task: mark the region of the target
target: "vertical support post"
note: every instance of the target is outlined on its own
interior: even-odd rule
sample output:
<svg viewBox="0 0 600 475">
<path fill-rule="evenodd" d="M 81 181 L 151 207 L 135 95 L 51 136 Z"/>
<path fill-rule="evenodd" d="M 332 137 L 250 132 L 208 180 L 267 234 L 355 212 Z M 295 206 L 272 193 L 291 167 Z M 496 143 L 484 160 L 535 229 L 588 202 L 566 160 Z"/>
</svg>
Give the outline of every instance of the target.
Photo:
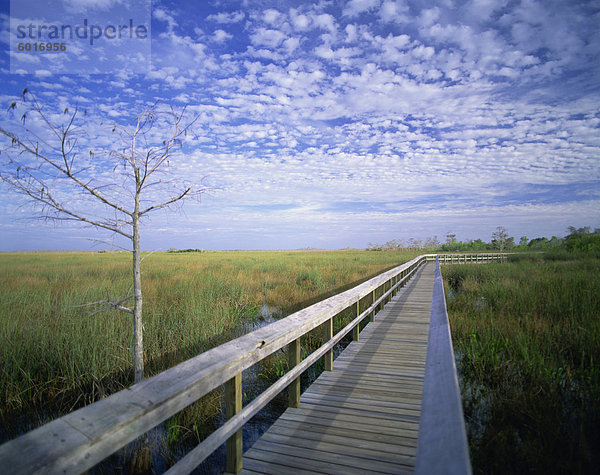
<svg viewBox="0 0 600 475">
<path fill-rule="evenodd" d="M 225 383 L 225 398 L 226 418 L 229 419 L 242 410 L 242 384 L 241 373 L 239 373 Z M 242 439 L 242 429 L 238 429 L 226 442 L 226 471 L 232 473 L 239 473 L 242 469 L 242 454 L 243 450 Z"/>
<path fill-rule="evenodd" d="M 324 324 L 324 338 L 326 342 L 330 340 L 333 336 L 333 318 L 329 318 Z M 333 371 L 333 349 L 331 349 L 325 353 L 324 357 L 324 371 Z"/>
<path fill-rule="evenodd" d="M 383 285 L 383 291 L 384 295 L 389 289 L 388 288 L 388 282 L 385 282 Z M 384 299 L 384 304 L 387 304 L 388 302 L 389 296 L 386 296 Z"/>
<path fill-rule="evenodd" d="M 298 408 L 300 405 L 300 377 L 299 377 L 292 381 L 288 387 L 288 403 L 289 407 L 294 408 Z M 288 363 L 290 369 L 300 363 L 300 340 L 299 338 L 288 344 Z"/>
<path fill-rule="evenodd" d="M 360 322 L 358 322 L 354 327 L 352 331 L 352 335 L 353 341 L 359 341 L 359 334 L 360 330 L 359 325 L 360 327 Z M 360 316 L 360 300 L 358 300 L 355 305 L 356 309 L 356 316 L 357 318 L 359 314 Z"/>
<path fill-rule="evenodd" d="M 374 322 L 375 318 L 375 310 L 374 308 L 370 315 L 370 322 Z M 375 294 L 375 290 L 373 290 L 372 293 L 372 305 L 374 304 L 376 299 Z"/>
</svg>

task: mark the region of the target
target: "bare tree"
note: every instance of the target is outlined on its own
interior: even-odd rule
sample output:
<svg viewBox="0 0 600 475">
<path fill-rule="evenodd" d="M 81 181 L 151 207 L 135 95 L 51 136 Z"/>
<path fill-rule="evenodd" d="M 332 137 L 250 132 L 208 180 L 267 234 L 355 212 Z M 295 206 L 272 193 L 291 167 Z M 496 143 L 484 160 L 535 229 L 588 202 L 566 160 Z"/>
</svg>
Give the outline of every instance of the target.
<svg viewBox="0 0 600 475">
<path fill-rule="evenodd" d="M 115 308 L 132 315 L 134 328 L 134 382 L 142 381 L 144 374 L 141 271 L 140 221 L 151 213 L 180 203 L 186 199 L 199 196 L 205 189 L 195 185 L 175 181 L 167 174 L 171 159 L 182 147 L 193 120 L 184 124 L 184 111 L 178 113 L 171 108 L 148 107 L 134 119 L 131 127 L 115 124 L 108 125 L 109 137 L 97 133 L 98 123 L 91 124 L 96 132 L 88 134 L 91 120 L 84 111 L 64 109 L 61 113 L 46 112 L 35 98 L 25 88 L 22 101 L 12 103 L 8 109 L 15 119 L 20 115 L 20 123 L 14 122 L 10 131 L 0 127 L 0 131 L 8 140 L 2 152 L 6 158 L 0 162 L 0 179 L 32 201 L 43 219 L 56 221 L 73 220 L 108 231 L 129 241 L 131 245 L 133 278 L 133 295 L 93 303 Z M 133 297 L 133 307 L 127 305 Z"/>
<path fill-rule="evenodd" d="M 434 237 L 430 237 L 426 239 L 424 246 L 429 249 L 437 249 L 440 245 L 437 235 L 432 236 Z"/>
<path fill-rule="evenodd" d="M 502 226 L 498 226 L 495 232 L 492 233 L 492 241 L 501 252 L 505 249 L 508 239 L 508 234 L 506 229 Z"/>
</svg>

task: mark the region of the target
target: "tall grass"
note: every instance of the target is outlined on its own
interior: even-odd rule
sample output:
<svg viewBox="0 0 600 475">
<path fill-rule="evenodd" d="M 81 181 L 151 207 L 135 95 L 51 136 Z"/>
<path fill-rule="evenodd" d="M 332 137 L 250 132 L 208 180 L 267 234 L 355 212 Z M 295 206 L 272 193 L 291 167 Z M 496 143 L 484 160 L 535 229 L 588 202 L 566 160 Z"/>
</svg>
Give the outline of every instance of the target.
<svg viewBox="0 0 600 475">
<path fill-rule="evenodd" d="M 473 465 L 477 473 L 591 473 L 596 471 L 600 460 L 600 316 L 600 260 L 592 258 L 564 260 L 569 256 L 552 255 L 550 260 L 538 256 L 520 257 L 518 261 L 501 264 L 448 266 L 443 268 L 447 289 L 449 318 L 458 362 Z"/>
<path fill-rule="evenodd" d="M 132 358 L 133 336 L 131 317 L 127 314 L 111 311 L 94 312 L 79 304 L 127 295 L 131 284 L 131 263 L 129 253 L 0 253 L 0 404 L 1 441 L 13 437 L 22 431 L 128 386 L 133 381 Z M 144 348 L 147 374 L 152 375 L 239 335 L 242 323 L 258 317 L 263 304 L 280 309 L 284 315 L 310 303 L 328 296 L 344 287 L 411 259 L 415 254 L 393 252 L 335 251 L 284 252 L 155 253 L 142 266 L 144 305 Z"/>
</svg>

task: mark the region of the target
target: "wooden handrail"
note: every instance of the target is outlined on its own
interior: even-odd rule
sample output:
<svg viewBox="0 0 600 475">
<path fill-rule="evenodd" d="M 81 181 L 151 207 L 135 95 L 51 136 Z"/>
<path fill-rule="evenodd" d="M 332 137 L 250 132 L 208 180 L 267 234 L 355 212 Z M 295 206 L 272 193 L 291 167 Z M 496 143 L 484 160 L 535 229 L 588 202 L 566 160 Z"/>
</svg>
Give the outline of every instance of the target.
<svg viewBox="0 0 600 475">
<path fill-rule="evenodd" d="M 437 256 L 439 259 L 440 264 L 453 263 L 481 263 L 493 261 L 506 262 L 506 261 L 511 253 L 502 253 L 499 252 L 495 253 L 449 253 L 431 254 L 427 255 L 428 261 L 435 261 Z"/>
<path fill-rule="evenodd" d="M 241 372 L 321 325 L 367 296 L 375 296 L 374 291 L 385 286 L 396 278 L 395 283 L 347 326 L 229 420 L 182 460 L 174 470 L 178 472 L 192 469 L 236 431 L 271 399 L 303 371 L 333 348 L 336 343 L 390 297 L 430 256 L 423 255 L 381 274 L 351 289 L 312 305 L 278 321 L 214 348 L 133 386 L 55 420 L 0 446 L 0 465 L 11 468 L 11 473 L 80 473 L 92 467 L 119 449 L 208 393 L 236 377 Z"/>
<path fill-rule="evenodd" d="M 468 475 L 472 474 L 460 391 L 455 362 L 444 292 L 444 287 L 438 258 L 436 264 L 432 301 L 425 374 L 418 438 L 415 473 L 421 475 L 447 473 Z"/>
</svg>

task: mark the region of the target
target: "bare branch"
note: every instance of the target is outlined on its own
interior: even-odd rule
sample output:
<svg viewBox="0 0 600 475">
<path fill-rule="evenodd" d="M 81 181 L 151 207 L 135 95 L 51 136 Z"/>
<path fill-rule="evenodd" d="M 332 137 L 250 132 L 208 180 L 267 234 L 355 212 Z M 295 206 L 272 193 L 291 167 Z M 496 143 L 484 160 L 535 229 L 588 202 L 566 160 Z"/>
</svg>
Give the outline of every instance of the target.
<svg viewBox="0 0 600 475">
<path fill-rule="evenodd" d="M 79 179 L 70 171 L 71 167 L 64 169 L 50 158 L 36 150 L 33 149 L 12 133 L 0 127 L 0 133 L 10 138 L 13 143 L 15 143 L 26 151 L 39 158 L 56 169 L 62 174 L 68 177 L 80 186 L 102 202 L 107 205 L 127 215 L 131 215 L 131 212 L 111 201 L 104 196 L 95 189 Z"/>
<path fill-rule="evenodd" d="M 160 249 L 158 249 L 153 251 L 152 251 L 147 254 L 141 258 L 140 263 L 141 264 L 146 258 L 150 256 L 156 252 L 160 251 Z"/>
<path fill-rule="evenodd" d="M 177 196 L 171 198 L 165 202 L 160 204 L 151 206 L 144 210 L 140 212 L 140 216 L 144 215 L 151 211 L 163 208 L 183 199 L 191 192 L 191 188 L 187 188 L 184 192 Z"/>
<path fill-rule="evenodd" d="M 131 249 L 125 248 L 116 244 L 112 242 L 102 240 L 98 239 L 88 239 L 93 242 L 105 244 L 111 247 L 117 248 L 130 253 Z"/>
<path fill-rule="evenodd" d="M 129 239 L 133 239 L 131 235 L 123 231 L 116 226 L 89 218 L 69 209 L 65 207 L 52 196 L 48 187 L 33 175 L 29 174 L 30 180 L 22 180 L 12 179 L 4 175 L 0 175 L 0 179 L 26 195 L 34 201 L 45 207 L 51 208 L 58 212 L 66 215 L 73 219 L 84 222 L 93 226 L 106 229 L 121 235 Z M 46 215 L 46 219 L 61 220 L 61 217 L 54 217 Z M 25 169 L 22 173 L 28 173 Z M 39 183 L 36 186 L 35 182 Z"/>
<path fill-rule="evenodd" d="M 122 305 L 127 301 L 134 297 L 132 296 L 128 296 L 123 299 L 119 300 L 112 300 L 108 299 L 76 305 L 70 306 L 70 308 L 82 308 L 94 306 L 98 306 L 107 307 L 107 309 L 114 309 L 122 311 L 126 313 L 133 314 L 133 310 Z M 91 315 L 94 315 L 102 310 L 98 310 Z"/>
</svg>

